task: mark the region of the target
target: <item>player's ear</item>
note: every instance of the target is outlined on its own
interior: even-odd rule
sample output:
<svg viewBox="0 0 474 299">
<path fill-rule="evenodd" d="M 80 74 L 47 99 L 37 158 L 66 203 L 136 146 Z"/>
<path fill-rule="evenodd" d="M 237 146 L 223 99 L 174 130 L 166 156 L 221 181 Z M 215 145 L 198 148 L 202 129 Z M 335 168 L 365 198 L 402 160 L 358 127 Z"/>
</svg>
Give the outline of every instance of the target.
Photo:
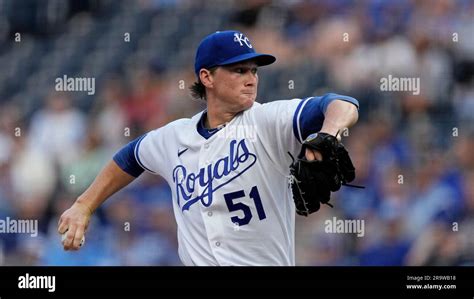
<svg viewBox="0 0 474 299">
<path fill-rule="evenodd" d="M 211 71 L 203 68 L 203 69 L 200 70 L 199 74 L 200 80 L 205 87 L 209 87 L 208 88 L 213 86 L 213 79 Z"/>
</svg>

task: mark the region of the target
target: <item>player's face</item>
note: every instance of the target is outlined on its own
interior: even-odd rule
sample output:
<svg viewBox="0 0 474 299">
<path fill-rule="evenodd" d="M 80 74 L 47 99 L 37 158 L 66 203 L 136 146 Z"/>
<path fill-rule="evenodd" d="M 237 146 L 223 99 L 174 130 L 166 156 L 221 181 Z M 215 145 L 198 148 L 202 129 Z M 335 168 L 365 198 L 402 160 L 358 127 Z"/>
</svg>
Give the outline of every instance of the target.
<svg viewBox="0 0 474 299">
<path fill-rule="evenodd" d="M 254 62 L 244 62 L 226 66 L 222 66 L 217 68 L 213 76 L 214 93 L 216 97 L 226 105 L 227 105 L 230 110 L 234 112 L 239 112 L 248 108 L 251 107 L 257 96 L 258 77 L 257 72 L 257 64 Z"/>
</svg>

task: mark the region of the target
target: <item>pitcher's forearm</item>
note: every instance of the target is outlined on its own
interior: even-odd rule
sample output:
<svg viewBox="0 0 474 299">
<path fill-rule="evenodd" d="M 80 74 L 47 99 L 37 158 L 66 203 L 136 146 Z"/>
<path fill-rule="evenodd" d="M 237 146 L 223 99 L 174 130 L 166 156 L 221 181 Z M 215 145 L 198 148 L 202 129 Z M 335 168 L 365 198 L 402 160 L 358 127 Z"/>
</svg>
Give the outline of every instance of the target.
<svg viewBox="0 0 474 299">
<path fill-rule="evenodd" d="M 353 104 L 345 101 L 336 100 L 330 103 L 325 114 L 325 119 L 322 127 L 320 131 L 334 135 L 338 134 L 337 132 L 350 127 L 356 123 L 358 119 L 358 111 L 357 107 Z"/>
<path fill-rule="evenodd" d="M 76 202 L 85 205 L 90 210 L 91 214 L 108 198 L 115 193 L 132 182 L 136 178 L 123 171 L 112 159 L 99 174 L 94 181 L 84 193 L 78 197 Z"/>
</svg>

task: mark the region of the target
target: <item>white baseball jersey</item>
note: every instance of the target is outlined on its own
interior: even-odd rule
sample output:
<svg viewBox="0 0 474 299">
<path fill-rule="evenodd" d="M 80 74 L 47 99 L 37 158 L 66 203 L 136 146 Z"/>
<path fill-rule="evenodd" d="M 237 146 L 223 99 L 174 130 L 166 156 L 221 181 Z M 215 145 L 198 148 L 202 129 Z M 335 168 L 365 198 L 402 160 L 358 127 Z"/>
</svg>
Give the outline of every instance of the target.
<svg viewBox="0 0 474 299">
<path fill-rule="evenodd" d="M 295 159 L 301 151 L 301 142 L 309 133 L 303 133 L 302 126 L 318 132 L 322 124 L 324 111 L 330 101 L 336 98 L 358 103 L 352 98 L 330 94 L 326 97 L 277 101 L 265 104 L 254 103 L 252 107 L 238 114 L 222 128 L 209 131 L 203 125 L 205 111 L 199 113 L 190 119 L 179 119 L 149 133 L 133 142 L 133 155 L 140 167 L 152 173 L 162 175 L 171 187 L 174 213 L 178 228 L 179 255 L 184 265 L 277 265 L 286 266 L 295 264 L 295 211 L 289 179 L 289 167 L 292 162 L 289 152 Z M 303 112 L 318 114 L 303 120 Z M 312 103 L 310 108 L 303 109 L 307 103 Z M 127 167 L 114 158 L 123 169 Z"/>
</svg>

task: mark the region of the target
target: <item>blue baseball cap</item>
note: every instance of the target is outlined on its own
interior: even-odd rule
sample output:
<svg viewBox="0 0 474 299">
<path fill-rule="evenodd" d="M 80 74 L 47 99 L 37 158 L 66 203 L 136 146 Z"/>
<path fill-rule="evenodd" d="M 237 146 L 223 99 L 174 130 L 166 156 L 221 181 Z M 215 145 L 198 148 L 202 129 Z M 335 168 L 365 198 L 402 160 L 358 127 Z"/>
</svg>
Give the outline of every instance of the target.
<svg viewBox="0 0 474 299">
<path fill-rule="evenodd" d="M 217 66 L 227 65 L 248 60 L 252 60 L 256 62 L 258 66 L 262 66 L 271 64 L 277 60 L 274 56 L 268 54 L 256 53 L 248 38 L 242 33 L 238 31 L 218 31 L 209 35 L 202 40 L 197 50 L 195 60 L 195 73 L 199 78 L 199 71 L 203 68 L 208 69 Z"/>
</svg>

